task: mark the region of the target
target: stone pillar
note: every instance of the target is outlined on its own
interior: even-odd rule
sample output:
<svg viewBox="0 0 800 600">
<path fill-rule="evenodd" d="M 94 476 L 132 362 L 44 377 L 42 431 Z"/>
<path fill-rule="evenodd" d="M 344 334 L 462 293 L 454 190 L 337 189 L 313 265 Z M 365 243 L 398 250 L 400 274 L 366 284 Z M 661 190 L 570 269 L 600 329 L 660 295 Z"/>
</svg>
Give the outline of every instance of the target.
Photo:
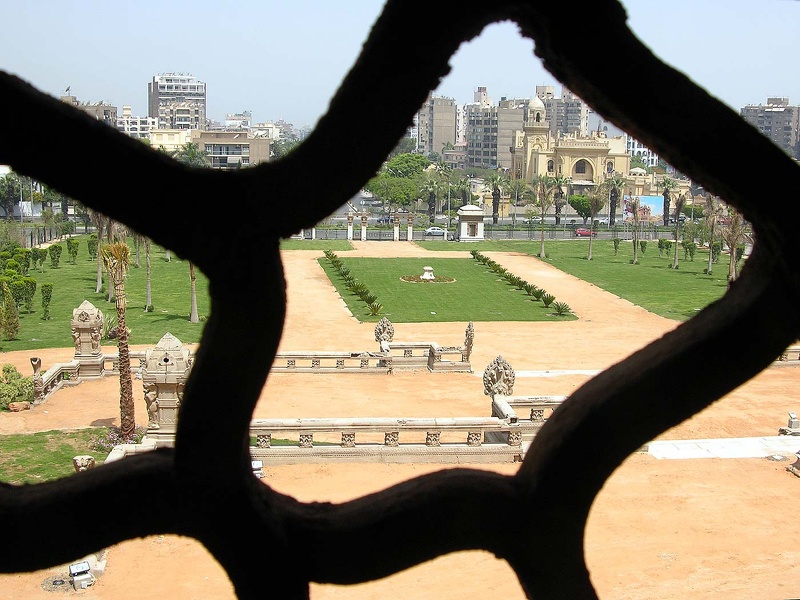
<svg viewBox="0 0 800 600">
<path fill-rule="evenodd" d="M 155 347 L 146 351 L 142 380 L 148 411 L 148 421 L 147 438 L 155 441 L 156 447 L 174 446 L 179 408 L 182 401 L 184 387 L 191 368 L 189 352 L 176 337 L 167 332 Z"/>
<path fill-rule="evenodd" d="M 44 384 L 43 377 L 41 373 L 41 368 L 42 362 L 40 357 L 31 357 L 30 361 L 33 368 L 33 374 L 32 378 L 34 389 L 34 393 L 33 404 L 39 404 L 45 400 L 44 389 Z"/>
<path fill-rule="evenodd" d="M 102 377 L 104 370 L 104 361 L 100 344 L 103 320 L 102 312 L 86 299 L 79 307 L 73 310 L 73 317 L 71 322 L 72 336 L 75 348 L 74 360 L 79 362 L 78 374 L 79 378 L 97 378 Z"/>
<path fill-rule="evenodd" d="M 352 241 L 353 239 L 353 231 L 354 215 L 352 211 L 347 213 L 347 240 Z"/>
<path fill-rule="evenodd" d="M 414 214 L 409 212 L 406 218 L 407 220 L 407 241 L 413 241 L 413 226 Z"/>
<path fill-rule="evenodd" d="M 400 215 L 396 211 L 392 219 L 393 227 L 393 241 L 400 241 L 399 226 L 399 221 Z"/>
<path fill-rule="evenodd" d="M 311 229 L 311 240 L 315 240 L 316 238 L 316 229 L 317 228 L 313 227 Z"/>
<path fill-rule="evenodd" d="M 367 236 L 367 222 L 368 216 L 366 212 L 362 212 L 361 217 L 361 240 L 366 242 Z"/>
</svg>

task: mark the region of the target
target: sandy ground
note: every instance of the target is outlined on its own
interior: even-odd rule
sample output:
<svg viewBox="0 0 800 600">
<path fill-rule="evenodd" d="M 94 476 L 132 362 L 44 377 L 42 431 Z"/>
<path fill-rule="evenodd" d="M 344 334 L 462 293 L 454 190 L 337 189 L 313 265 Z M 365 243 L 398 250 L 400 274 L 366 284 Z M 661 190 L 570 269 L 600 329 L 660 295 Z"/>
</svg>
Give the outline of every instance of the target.
<svg viewBox="0 0 800 600">
<path fill-rule="evenodd" d="M 607 483 L 592 508 L 586 536 L 586 557 L 599 596 L 612 599 L 711 597 L 737 598 L 800 598 L 800 526 L 793 517 L 800 480 L 785 469 L 795 460 L 745 459 L 660 460 L 639 453 L 629 458 Z M 477 373 L 500 354 L 517 370 L 598 370 L 608 367 L 678 325 L 524 255 L 491 254 L 492 258 L 568 303 L 580 319 L 566 323 L 476 323 L 472 363 Z M 390 375 L 337 375 L 335 387 L 325 375 L 273 374 L 264 389 L 254 417 L 417 416 L 489 416 L 491 407 L 477 374 L 398 374 Z M 107 569 L 92 588 L 75 593 L 68 585 L 55 593 L 47 580 L 66 573 L 66 567 L 0 577 L 0 600 L 79 595 L 105 600 L 146 599 L 230 599 L 235 597 L 224 572 L 198 542 L 166 534 L 126 542 L 107 549 Z M 466 552 L 445 556 L 382 580 L 356 586 L 311 585 L 311 598 L 361 600 L 383 597 L 458 599 L 474 594 L 524 598 L 512 569 L 486 552 Z M 317 264 L 321 252 L 294 251 L 284 254 L 289 301 L 281 350 L 369 350 L 376 347 L 373 324 L 360 324 L 352 318 Z M 658 439 L 691 439 L 774 435 L 800 403 L 794 395 L 800 383 L 800 366 L 782 365 L 772 367 L 688 421 L 662 435 Z M 444 467 L 435 465 L 332 464 L 268 467 L 264 483 L 304 501 L 344 501 Z M 0 434 L 118 424 L 118 382 L 113 378 L 65 389 L 29 412 L 0 414 Z M 395 340 L 432 340 L 442 345 L 461 345 L 467 321 L 441 324 L 395 324 Z M 570 394 L 590 377 L 584 374 L 547 377 L 516 377 L 515 394 Z M 356 250 L 342 256 L 427 256 L 426 251 L 411 243 L 356 242 Z M 0 360 L 29 373 L 31 355 L 41 356 L 44 367 L 71 358 L 72 348 L 0 355 Z M 147 421 L 140 382 L 135 388 L 139 424 Z M 509 474 L 516 471 L 514 464 L 476 467 Z M 435 256 L 469 257 L 468 250 Z M 274 575 L 265 565 L 265 580 Z"/>
</svg>

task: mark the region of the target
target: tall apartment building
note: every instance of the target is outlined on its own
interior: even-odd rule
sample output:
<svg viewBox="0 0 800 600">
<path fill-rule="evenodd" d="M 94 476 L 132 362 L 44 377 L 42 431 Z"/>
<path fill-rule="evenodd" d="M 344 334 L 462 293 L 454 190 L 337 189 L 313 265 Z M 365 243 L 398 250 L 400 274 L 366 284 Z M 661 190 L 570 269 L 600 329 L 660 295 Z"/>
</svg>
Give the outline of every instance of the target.
<svg viewBox="0 0 800 600">
<path fill-rule="evenodd" d="M 503 97 L 497 105 L 493 105 L 485 87 L 478 87 L 474 95 L 474 102 L 464 106 L 464 122 L 466 150 L 465 161 L 466 168 L 509 169 L 512 161 L 511 148 L 514 144 L 516 132 L 523 129 L 527 116 L 529 99 L 510 99 Z"/>
<path fill-rule="evenodd" d="M 441 155 L 443 150 L 448 144 L 453 146 L 457 143 L 458 111 L 454 98 L 441 97 L 431 94 L 417 114 L 417 151 L 425 156 L 435 152 Z"/>
<path fill-rule="evenodd" d="M 768 97 L 766 106 L 762 105 L 747 105 L 740 110 L 740 115 L 774 143 L 788 154 L 794 157 L 800 157 L 800 106 L 789 106 L 789 99 L 785 97 Z"/>
<path fill-rule="evenodd" d="M 122 116 L 116 119 L 116 128 L 129 136 L 138 139 L 150 139 L 150 132 L 158 128 L 158 120 L 153 117 L 140 117 L 132 115 L 131 106 L 123 105 Z"/>
<path fill-rule="evenodd" d="M 554 135 L 558 133 L 576 135 L 580 137 L 587 137 L 589 128 L 589 107 L 585 102 L 565 87 L 562 87 L 561 98 L 555 96 L 553 86 L 536 86 L 536 95 L 542 100 L 550 122 L 551 131 Z"/>
<path fill-rule="evenodd" d="M 179 73 L 165 73 L 154 76 L 152 81 L 148 85 L 148 116 L 158 118 L 158 128 L 167 129 L 201 129 L 206 127 L 206 84 L 191 75 Z"/>
</svg>

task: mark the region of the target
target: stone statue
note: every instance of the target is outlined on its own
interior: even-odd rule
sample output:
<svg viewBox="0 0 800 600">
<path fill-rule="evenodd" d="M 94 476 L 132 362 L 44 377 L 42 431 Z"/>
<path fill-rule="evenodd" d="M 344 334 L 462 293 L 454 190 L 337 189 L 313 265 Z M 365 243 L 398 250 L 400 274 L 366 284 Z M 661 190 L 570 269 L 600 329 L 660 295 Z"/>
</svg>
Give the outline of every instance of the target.
<svg viewBox="0 0 800 600">
<path fill-rule="evenodd" d="M 473 323 L 474 322 L 470 321 L 466 329 L 465 333 L 465 337 L 464 350 L 462 354 L 462 360 L 466 362 L 470 359 L 474 341 L 474 328 Z"/>
<path fill-rule="evenodd" d="M 81 349 L 80 336 L 80 334 L 78 330 L 74 328 L 72 328 L 72 336 L 75 349 L 76 353 L 79 353 Z"/>
<path fill-rule="evenodd" d="M 145 392 L 144 396 L 147 407 L 148 417 L 149 421 L 148 424 L 148 428 L 156 429 L 160 428 L 158 409 L 158 403 L 156 387 L 155 385 L 148 385 Z"/>
<path fill-rule="evenodd" d="M 87 455 L 81 455 L 73 457 L 73 465 L 76 472 L 84 472 L 95 467 L 95 460 L 93 456 Z"/>
<path fill-rule="evenodd" d="M 394 333 L 394 328 L 392 323 L 384 315 L 376 325 L 374 332 L 375 334 L 375 341 L 379 342 L 386 341 L 390 342 L 393 341 Z"/>
<path fill-rule="evenodd" d="M 502 358 L 502 356 L 497 356 L 486 368 L 483 375 L 484 387 L 484 395 L 490 395 L 493 399 L 495 395 L 509 396 L 513 394 L 513 388 L 515 380 L 515 374 L 509 363 Z"/>
<path fill-rule="evenodd" d="M 100 329 L 96 327 L 91 328 L 91 338 L 92 350 L 99 353 L 100 347 L 100 337 L 101 339 Z"/>
</svg>

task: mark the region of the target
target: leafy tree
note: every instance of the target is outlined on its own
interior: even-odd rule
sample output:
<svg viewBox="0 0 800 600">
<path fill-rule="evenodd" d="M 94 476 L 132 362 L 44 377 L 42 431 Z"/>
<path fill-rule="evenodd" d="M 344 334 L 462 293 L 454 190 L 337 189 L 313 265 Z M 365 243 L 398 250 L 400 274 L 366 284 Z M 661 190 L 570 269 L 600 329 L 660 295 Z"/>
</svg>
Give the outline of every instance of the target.
<svg viewBox="0 0 800 600">
<path fill-rule="evenodd" d="M 287 155 L 297 147 L 301 142 L 295 137 L 275 140 L 270 142 L 270 160 L 279 160 Z"/>
<path fill-rule="evenodd" d="M 21 177 L 15 173 L 11 172 L 0 178 L 0 205 L 5 212 L 6 220 L 11 221 L 13 218 L 14 206 L 19 204 L 22 187 Z"/>
<path fill-rule="evenodd" d="M 404 153 L 396 156 L 388 160 L 383 167 L 382 171 L 396 177 L 412 178 L 420 174 L 430 166 L 431 162 L 429 159 L 420 154 L 408 153 Z"/>
<path fill-rule="evenodd" d="M 58 268 L 60 260 L 60 257 L 63 251 L 63 247 L 58 244 L 51 244 L 47 249 L 48 254 L 50 258 L 50 263 L 52 268 Z"/>
<path fill-rule="evenodd" d="M 394 157 L 401 154 L 409 153 L 413 152 L 416 146 L 416 140 L 406 135 L 404 135 L 398 142 L 394 149 L 390 152 L 389 157 L 390 158 Z"/>
<path fill-rule="evenodd" d="M 42 300 L 43 314 L 43 320 L 50 320 L 51 318 L 49 310 L 52 298 L 53 284 L 48 282 L 49 283 L 43 283 L 41 289 Z"/>
<path fill-rule="evenodd" d="M 130 248 L 123 242 L 117 242 L 104 245 L 101 253 L 103 260 L 115 289 L 114 293 L 117 317 L 117 338 L 119 362 L 120 390 L 120 433 L 123 439 L 131 439 L 135 434 L 135 416 L 132 379 L 131 374 L 129 344 L 129 332 L 125 323 L 126 311 L 125 276 L 130 266 Z"/>
<path fill-rule="evenodd" d="M 2 329 L 6 340 L 13 340 L 17 338 L 20 327 L 20 320 L 18 307 L 12 293 L 11 287 L 5 280 L 2 284 L 3 307 L 2 314 Z"/>
<path fill-rule="evenodd" d="M 66 240 L 67 246 L 67 251 L 70 257 L 71 264 L 76 264 L 79 248 L 79 244 L 77 240 L 73 238 L 70 238 Z"/>
<path fill-rule="evenodd" d="M 662 214 L 663 224 L 665 227 L 669 225 L 669 219 L 671 212 L 671 193 L 678 188 L 678 183 L 673 179 L 668 177 L 664 177 L 662 182 L 663 190 L 663 216 Z"/>
<path fill-rule="evenodd" d="M 591 216 L 591 210 L 588 196 L 580 194 L 576 194 L 569 197 L 569 204 L 578 214 L 583 220 L 583 224 L 585 225 L 587 221 Z"/>
<path fill-rule="evenodd" d="M 645 169 L 648 173 L 651 172 L 651 168 L 646 164 L 640 155 L 632 155 L 630 163 L 631 168 L 640 168 Z"/>
</svg>

